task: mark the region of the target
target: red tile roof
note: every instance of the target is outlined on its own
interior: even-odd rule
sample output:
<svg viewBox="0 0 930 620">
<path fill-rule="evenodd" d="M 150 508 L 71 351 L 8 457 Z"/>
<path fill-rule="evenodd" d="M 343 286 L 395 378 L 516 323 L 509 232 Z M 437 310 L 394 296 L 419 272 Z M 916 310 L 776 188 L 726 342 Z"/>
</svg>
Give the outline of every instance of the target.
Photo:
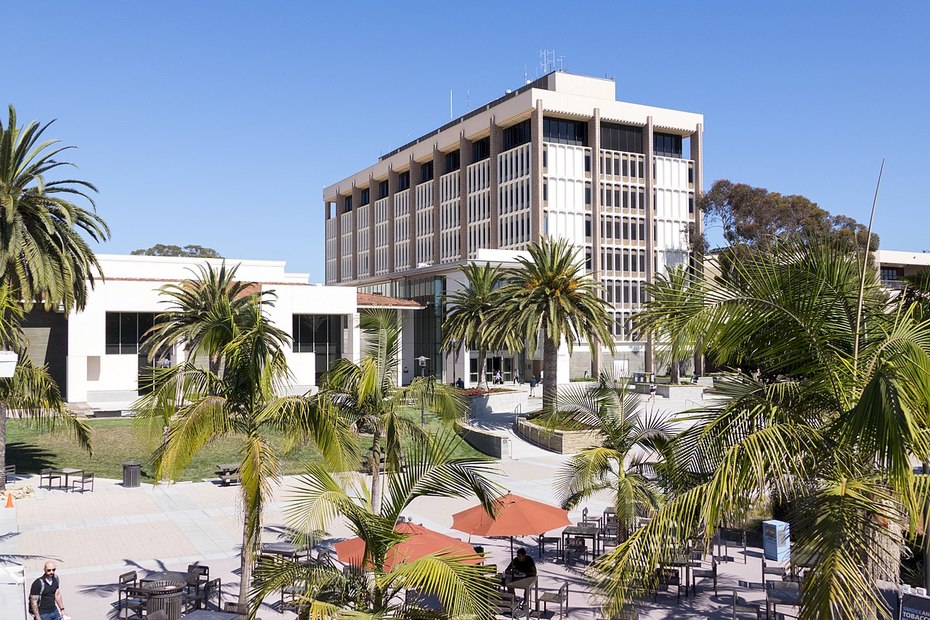
<svg viewBox="0 0 930 620">
<path fill-rule="evenodd" d="M 388 308 L 409 309 L 413 310 L 426 308 L 423 305 L 415 301 L 396 298 L 378 294 L 357 292 L 357 306 L 361 308 L 380 308 L 378 307 Z"/>
</svg>

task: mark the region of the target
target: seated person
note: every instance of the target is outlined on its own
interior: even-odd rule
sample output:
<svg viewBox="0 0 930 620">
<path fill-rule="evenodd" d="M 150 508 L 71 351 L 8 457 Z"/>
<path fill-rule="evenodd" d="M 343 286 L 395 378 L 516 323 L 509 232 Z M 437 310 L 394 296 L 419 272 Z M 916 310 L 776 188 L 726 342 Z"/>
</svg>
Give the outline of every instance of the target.
<svg viewBox="0 0 930 620">
<path fill-rule="evenodd" d="M 534 560 L 528 556 L 524 548 L 518 548 L 516 556 L 512 560 L 505 571 L 505 575 L 509 576 L 514 580 L 518 580 L 527 577 L 533 577 L 537 576 L 537 570 Z M 523 608 L 526 608 L 526 602 L 529 598 L 530 586 L 525 587 Z M 507 587 L 509 593 L 514 593 L 514 587 Z"/>
</svg>

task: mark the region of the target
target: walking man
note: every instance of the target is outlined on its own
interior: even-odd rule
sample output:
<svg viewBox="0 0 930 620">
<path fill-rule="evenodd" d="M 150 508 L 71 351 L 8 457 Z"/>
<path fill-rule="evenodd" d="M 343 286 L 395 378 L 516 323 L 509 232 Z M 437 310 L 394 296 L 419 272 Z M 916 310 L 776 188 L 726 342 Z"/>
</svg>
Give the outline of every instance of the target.
<svg viewBox="0 0 930 620">
<path fill-rule="evenodd" d="M 44 574 L 33 582 L 30 592 L 29 601 L 29 608 L 35 620 L 62 620 L 62 613 L 65 609 L 63 605 L 60 589 L 59 579 L 56 575 L 57 568 L 55 562 L 47 561 L 44 566 Z"/>
</svg>

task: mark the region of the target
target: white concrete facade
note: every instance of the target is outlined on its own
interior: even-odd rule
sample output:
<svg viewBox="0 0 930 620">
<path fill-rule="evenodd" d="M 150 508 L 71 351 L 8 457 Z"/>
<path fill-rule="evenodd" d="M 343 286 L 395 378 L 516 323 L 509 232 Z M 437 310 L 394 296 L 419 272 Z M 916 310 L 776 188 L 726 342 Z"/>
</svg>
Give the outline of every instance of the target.
<svg viewBox="0 0 930 620">
<path fill-rule="evenodd" d="M 96 281 L 83 310 L 67 317 L 66 387 L 63 395 L 69 403 L 85 402 L 98 409 L 122 408 L 139 396 L 139 353 L 108 353 L 106 329 L 108 313 L 158 313 L 166 310 L 166 299 L 160 293 L 160 287 L 196 277 L 197 268 L 206 262 L 218 268 L 224 260 L 163 257 L 98 255 L 105 278 Z M 359 361 L 360 339 L 356 289 L 352 287 L 328 287 L 310 284 L 308 274 L 287 272 L 283 261 L 226 259 L 227 267 L 238 266 L 237 280 L 257 283 L 262 291 L 271 291 L 275 294 L 274 305 L 266 309 L 266 314 L 277 327 L 293 337 L 293 315 L 337 315 L 342 317 L 342 357 Z M 315 352 L 296 352 L 289 346 L 285 351 L 291 376 L 288 393 L 302 393 L 314 387 L 317 372 Z M 173 351 L 171 358 L 172 364 L 183 358 L 184 351 Z"/>
</svg>

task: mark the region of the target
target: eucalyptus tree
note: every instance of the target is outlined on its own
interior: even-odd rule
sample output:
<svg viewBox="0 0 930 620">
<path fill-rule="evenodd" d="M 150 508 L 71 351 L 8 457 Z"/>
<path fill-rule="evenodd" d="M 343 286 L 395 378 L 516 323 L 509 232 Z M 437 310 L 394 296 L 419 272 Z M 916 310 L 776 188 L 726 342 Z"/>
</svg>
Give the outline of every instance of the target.
<svg viewBox="0 0 930 620">
<path fill-rule="evenodd" d="M 469 263 L 460 268 L 465 278 L 462 288 L 453 292 L 447 299 L 447 314 L 443 324 L 443 334 L 442 349 L 448 352 L 457 352 L 463 345 L 469 349 L 476 350 L 478 354 L 478 386 L 487 388 L 486 371 L 487 352 L 499 346 L 502 339 L 499 333 L 489 328 L 492 318 L 500 303 L 498 288 L 503 284 L 504 276 L 499 266 L 493 266 L 488 263 L 481 265 L 474 263 Z"/>
<path fill-rule="evenodd" d="M 41 124 L 35 121 L 18 127 L 15 108 L 11 104 L 6 126 L 0 121 L 0 268 L 0 282 L 21 299 L 28 311 L 37 302 L 47 308 L 82 309 L 86 303 L 88 283 L 92 286 L 102 270 L 86 238 L 97 242 L 109 239 L 109 228 L 96 211 L 92 194 L 97 189 L 89 182 L 71 178 L 58 179 L 52 178 L 73 164 L 60 158 L 61 154 L 75 147 L 59 145 L 58 141 L 42 138 L 52 123 Z M 83 199 L 92 207 L 89 211 L 71 201 L 77 198 Z"/>
<path fill-rule="evenodd" d="M 601 287 L 594 278 L 586 274 L 583 259 L 578 257 L 577 248 L 566 240 L 544 237 L 540 242 L 528 245 L 529 257 L 518 257 L 519 268 L 507 273 L 506 283 L 499 291 L 501 303 L 489 328 L 494 335 L 512 329 L 527 342 L 530 352 L 536 348 L 538 339 L 542 338 L 544 355 L 543 412 L 552 412 L 558 393 L 557 377 L 557 351 L 564 341 L 570 354 L 576 342 L 586 339 L 593 353 L 602 344 L 613 350 L 613 339 L 608 327 L 612 322 L 608 304 L 600 295 Z"/>
<path fill-rule="evenodd" d="M 252 568 L 261 540 L 263 509 L 271 495 L 271 484 L 280 480 L 280 457 L 270 439 L 271 433 L 292 437 L 291 446 L 299 439 L 310 439 L 330 466 L 342 467 L 345 442 L 355 440 L 340 418 L 327 418 L 327 409 L 313 408 L 299 416 L 289 416 L 288 399 L 281 396 L 289 376 L 284 350 L 289 338 L 286 333 L 272 325 L 265 311 L 273 306 L 273 295 L 243 292 L 254 290 L 249 284 L 237 283 L 216 288 L 212 284 L 222 279 L 208 267 L 202 274 L 211 285 L 188 281 L 171 290 L 175 292 L 206 290 L 217 294 L 217 299 L 197 300 L 193 294 L 182 298 L 194 307 L 183 312 L 186 321 L 175 331 L 154 327 L 145 344 L 150 350 L 200 337 L 199 345 L 211 355 L 210 368 L 202 368 L 189 360 L 170 368 L 154 370 L 153 390 L 133 404 L 141 427 L 153 426 L 160 432 L 164 424 L 168 428 L 166 437 L 153 456 L 156 480 L 176 477 L 199 451 L 216 438 L 227 436 L 239 441 L 241 458 L 239 469 L 243 525 L 239 601 L 246 603 Z"/>
<path fill-rule="evenodd" d="M 324 377 L 319 394 L 311 401 L 294 401 L 290 404 L 296 412 L 303 407 L 319 407 L 328 411 L 330 416 L 347 420 L 357 432 L 372 434 L 372 446 L 368 459 L 368 467 L 372 475 L 371 486 L 371 503 L 377 513 L 380 509 L 382 499 L 381 464 L 383 460 L 385 472 L 401 469 L 401 439 L 406 438 L 428 439 L 427 429 L 402 414 L 403 407 L 410 400 L 425 402 L 436 412 L 443 423 L 448 424 L 465 416 L 468 407 L 458 391 L 447 385 L 425 378 L 417 377 L 406 387 L 397 385 L 400 327 L 394 310 L 374 310 L 361 314 L 361 325 L 365 338 L 362 358 L 358 364 L 346 359 L 338 360 Z"/>
<path fill-rule="evenodd" d="M 259 565 L 252 594 L 253 613 L 266 597 L 288 587 L 294 592 L 297 604 L 308 609 L 304 617 L 332 620 L 339 618 L 389 618 L 430 617 L 437 614 L 406 603 L 403 594 L 412 591 L 436 596 L 443 609 L 440 617 L 490 619 L 495 615 L 495 589 L 488 577 L 489 568 L 446 552 L 432 553 L 423 557 L 389 566 L 389 552 L 408 537 L 395 529 L 413 502 L 422 497 L 477 498 L 491 515 L 495 511 L 494 500 L 501 490 L 487 478 L 494 470 L 489 461 L 455 456 L 455 435 L 446 434 L 429 441 L 414 441 L 403 448 L 405 468 L 386 473 L 385 497 L 380 508 L 376 508 L 357 474 L 332 472 L 318 464 L 312 464 L 291 490 L 291 501 L 284 509 L 286 521 L 292 530 L 301 533 L 297 540 L 326 529 L 333 519 L 342 518 L 365 545 L 361 565 L 345 572 L 327 557 L 320 556 L 309 562 L 284 561 L 264 562 Z"/>
<path fill-rule="evenodd" d="M 657 475 L 674 428 L 667 415 L 654 409 L 646 411 L 638 395 L 628 392 L 626 381 L 620 382 L 607 373 L 601 373 L 595 384 L 573 385 L 560 391 L 554 421 L 571 421 L 593 430 L 593 444 L 574 454 L 565 462 L 555 478 L 555 486 L 563 508 L 571 510 L 596 493 L 605 492 L 612 496 L 618 523 L 618 538 L 622 541 L 633 528 L 637 517 L 652 517 L 661 506 L 664 499 Z"/>
<path fill-rule="evenodd" d="M 678 480 L 669 485 L 677 491 L 646 526 L 639 529 L 594 568 L 612 610 L 652 586 L 664 548 L 697 534 L 709 541 L 716 526 L 741 519 L 754 507 L 770 499 L 787 506 L 792 517 L 793 554 L 814 564 L 802 588 L 801 618 L 874 617 L 882 608 L 876 580 L 897 580 L 903 537 L 918 533 L 930 491 L 930 476 L 914 474 L 910 459 L 928 460 L 930 445 L 930 323 L 919 320 L 881 290 L 875 272 L 843 245 L 807 242 L 779 242 L 733 266 L 736 276 L 697 281 L 703 300 L 701 304 L 682 303 L 679 311 L 688 313 L 681 329 L 704 335 L 707 347 L 722 364 L 758 368 L 757 378 L 739 375 L 719 386 L 725 397 L 688 414 L 693 426 L 674 440 L 672 450 Z"/>
</svg>

